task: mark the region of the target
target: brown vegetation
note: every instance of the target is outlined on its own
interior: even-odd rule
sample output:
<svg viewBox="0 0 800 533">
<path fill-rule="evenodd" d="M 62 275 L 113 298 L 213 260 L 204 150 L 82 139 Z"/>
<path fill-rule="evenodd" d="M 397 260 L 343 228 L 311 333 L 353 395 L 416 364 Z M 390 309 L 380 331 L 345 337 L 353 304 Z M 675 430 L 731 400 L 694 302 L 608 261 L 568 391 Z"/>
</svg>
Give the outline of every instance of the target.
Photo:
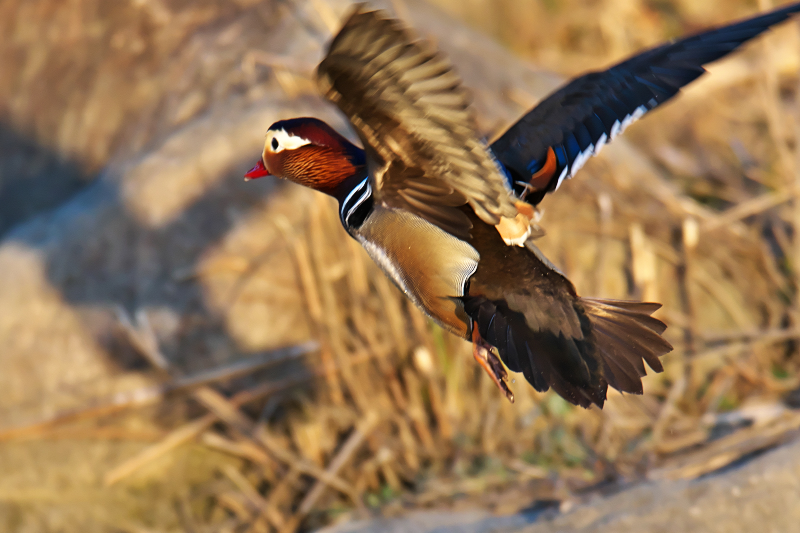
<svg viewBox="0 0 800 533">
<path fill-rule="evenodd" d="M 329 199 L 283 188 L 274 199 L 243 200 L 254 188 L 211 196 L 211 201 L 252 208 L 213 237 L 195 236 L 198 251 L 187 270 L 169 261 L 164 287 L 191 285 L 206 307 L 176 306 L 181 338 L 165 348 L 154 316 L 118 309 L 138 306 L 136 297 L 102 300 L 117 336 L 107 351 L 111 360 L 144 357 L 151 370 L 117 369 L 109 374 L 144 376 L 108 402 L 100 393 L 65 406 L 55 404 L 20 422 L 21 407 L 0 402 L 0 461 L 9 469 L 23 446 L 44 446 L 55 440 L 134 442 L 96 459 L 70 448 L 96 492 L 85 494 L 107 509 L 67 525 L 104 517 L 95 530 L 294 531 L 377 510 L 390 515 L 411 507 L 477 505 L 507 513 L 543 501 L 568 501 L 581 491 L 608 481 L 699 476 L 782 440 L 800 428 L 800 418 L 781 401 L 800 385 L 798 293 L 800 171 L 797 27 L 792 22 L 719 66 L 675 101 L 637 124 L 558 193 L 545 201 L 541 247 L 585 295 L 661 301 L 673 353 L 664 358 L 665 373 L 647 377 L 643 397 L 610 393 L 606 409 L 577 410 L 552 393 L 538 395 L 520 377 L 511 386 L 518 400 L 511 406 L 473 362 L 468 345 L 430 324 L 391 284 L 342 230 Z M 0 29 L 9 24 L 3 57 L 18 57 L 0 90 L 3 125 L 51 151 L 80 160 L 88 177 L 115 157 L 124 162 L 147 145 L 156 145 L 211 108 L 209 123 L 226 129 L 225 99 L 242 96 L 248 104 L 283 90 L 281 111 L 313 112 L 308 70 L 320 41 L 292 42 L 288 19 L 312 12 L 319 27 L 334 26 L 344 2 L 309 1 L 297 13 L 272 2 L 168 2 L 140 0 L 106 14 L 98 1 L 76 0 L 70 8 L 42 0 L 5 3 L 0 11 Z M 543 2 L 436 0 L 441 7 L 488 32 L 516 52 L 566 76 L 604 66 L 645 46 L 753 13 L 745 1 L 552 0 Z M 152 234 L 123 225 L 107 241 L 138 235 L 134 249 L 180 255 L 181 239 L 167 240 L 164 220 L 204 221 L 177 200 L 168 215 L 157 210 L 155 198 L 173 189 L 144 175 L 119 182 L 132 217 Z M 542 74 L 537 88 L 522 87 L 520 75 L 499 89 L 489 81 L 476 89 L 481 125 L 491 135 L 533 103 L 550 81 Z M 10 532 L 36 522 L 30 516 L 79 496 L 59 488 L 58 476 L 41 475 L 51 485 L 20 498 L 13 480 L 0 481 L 0 509 L 15 514 L 4 524 Z M 416 2 L 396 0 L 392 5 L 427 33 L 442 19 L 421 17 Z M 245 162 L 239 170 L 209 163 L 215 187 L 249 168 Z M 258 41 L 264 27 L 290 41 L 278 54 Z M 148 277 L 153 258 L 132 270 L 110 266 L 104 275 Z M 182 456 L 184 477 L 158 477 L 169 456 Z M 496 50 L 473 49 L 475 68 L 499 57 Z M 457 62 L 469 83 L 480 79 L 464 59 L 463 44 Z M 265 350 L 310 339 L 317 344 L 264 354 Z M 0 324 L 4 349 L 22 344 L 10 341 L 14 328 Z M 103 501 L 102 486 L 133 487 Z M 41 43 L 48 20 L 57 20 L 50 45 Z M 110 251 L 85 258 L 85 275 Z M 14 471 L 34 472 L 33 454 Z M 55 52 L 69 48 L 80 69 Z M 265 123 L 246 141 L 256 147 Z M 18 374 L 14 379 L 35 381 L 40 374 Z M 165 509 L 157 500 L 161 491 L 171 499 Z M 439 27 L 442 46 L 454 46 Z"/>
</svg>

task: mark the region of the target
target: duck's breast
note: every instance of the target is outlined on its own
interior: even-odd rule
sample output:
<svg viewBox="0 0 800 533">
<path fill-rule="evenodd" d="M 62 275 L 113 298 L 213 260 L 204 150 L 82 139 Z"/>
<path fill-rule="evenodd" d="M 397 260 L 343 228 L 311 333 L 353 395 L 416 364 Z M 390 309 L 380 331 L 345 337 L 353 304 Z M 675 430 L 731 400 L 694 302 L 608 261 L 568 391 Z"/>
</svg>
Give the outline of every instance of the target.
<svg viewBox="0 0 800 533">
<path fill-rule="evenodd" d="M 471 245 L 453 236 L 421 218 L 406 211 L 376 206 L 358 229 L 351 232 L 362 244 L 371 257 L 409 298 L 439 324 L 467 339 L 469 331 L 469 320 L 458 297 L 463 296 L 469 279 L 476 270 L 480 256 Z"/>
</svg>

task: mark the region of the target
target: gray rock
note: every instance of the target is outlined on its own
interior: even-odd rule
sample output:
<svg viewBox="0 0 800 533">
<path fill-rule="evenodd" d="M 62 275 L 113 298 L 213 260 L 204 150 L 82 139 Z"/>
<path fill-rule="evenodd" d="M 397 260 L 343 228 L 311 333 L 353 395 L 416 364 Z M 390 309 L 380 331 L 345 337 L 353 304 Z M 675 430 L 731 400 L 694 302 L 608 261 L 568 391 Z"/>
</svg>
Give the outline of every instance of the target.
<svg viewBox="0 0 800 533">
<path fill-rule="evenodd" d="M 770 451 L 748 462 L 696 480 L 651 482 L 625 489 L 611 496 L 591 498 L 590 502 L 576 505 L 570 510 L 551 519 L 528 514 L 494 517 L 481 513 L 459 513 L 437 512 L 414 513 L 404 518 L 361 521 L 323 529 L 318 533 L 598 533 L 602 532 L 633 533 L 699 532 L 710 533 L 792 533 L 800 531 L 800 441 Z"/>
</svg>

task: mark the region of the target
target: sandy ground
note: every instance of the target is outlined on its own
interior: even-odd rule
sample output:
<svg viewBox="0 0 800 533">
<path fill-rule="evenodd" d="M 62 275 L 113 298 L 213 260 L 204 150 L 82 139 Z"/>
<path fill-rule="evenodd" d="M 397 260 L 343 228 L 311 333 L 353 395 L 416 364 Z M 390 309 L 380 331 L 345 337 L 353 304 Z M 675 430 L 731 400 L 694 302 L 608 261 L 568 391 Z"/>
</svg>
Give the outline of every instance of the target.
<svg viewBox="0 0 800 533">
<path fill-rule="evenodd" d="M 800 531 L 800 441 L 795 441 L 744 463 L 693 481 L 652 482 L 625 489 L 607 497 L 594 497 L 562 514 L 551 512 L 520 514 L 498 517 L 482 513 L 418 513 L 401 519 L 364 521 L 323 529 L 319 533 L 593 533 L 612 531 L 618 533 L 706 532 L 711 533 L 790 533 Z"/>
</svg>

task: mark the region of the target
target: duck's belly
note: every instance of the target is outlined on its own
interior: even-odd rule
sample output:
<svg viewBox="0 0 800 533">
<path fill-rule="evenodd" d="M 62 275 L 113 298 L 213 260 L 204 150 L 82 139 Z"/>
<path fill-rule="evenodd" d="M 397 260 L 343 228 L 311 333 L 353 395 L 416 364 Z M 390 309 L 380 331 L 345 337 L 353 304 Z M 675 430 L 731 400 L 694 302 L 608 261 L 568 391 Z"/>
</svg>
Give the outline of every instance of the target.
<svg viewBox="0 0 800 533">
<path fill-rule="evenodd" d="M 459 300 L 453 299 L 464 295 L 467 282 L 478 267 L 479 254 L 473 247 L 421 218 L 408 212 L 376 206 L 372 212 L 358 229 L 352 231 L 353 236 L 362 243 L 367 252 L 401 290 L 418 306 L 441 325 L 466 338 L 469 332 L 469 320 Z"/>
</svg>

